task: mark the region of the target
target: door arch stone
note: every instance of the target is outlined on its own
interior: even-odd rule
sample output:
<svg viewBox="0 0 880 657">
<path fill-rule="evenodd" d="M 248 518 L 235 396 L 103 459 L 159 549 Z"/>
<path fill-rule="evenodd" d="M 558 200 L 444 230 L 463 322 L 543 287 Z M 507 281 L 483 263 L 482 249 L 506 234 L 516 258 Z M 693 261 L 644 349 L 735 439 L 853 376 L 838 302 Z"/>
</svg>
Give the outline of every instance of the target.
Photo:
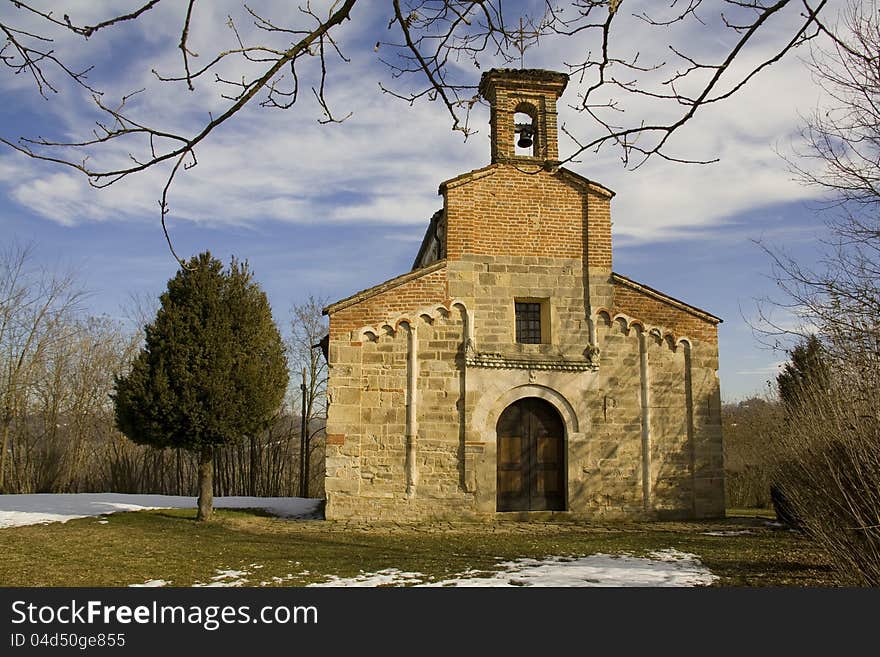
<svg viewBox="0 0 880 657">
<path fill-rule="evenodd" d="M 550 403 L 561 416 L 565 425 L 567 439 L 580 432 L 581 423 L 577 414 L 568 399 L 554 389 L 540 384 L 530 383 L 510 388 L 499 396 L 483 395 L 477 404 L 472 417 L 472 426 L 478 430 L 484 441 L 495 442 L 497 421 L 503 411 L 514 402 L 525 397 L 537 397 Z"/>
</svg>

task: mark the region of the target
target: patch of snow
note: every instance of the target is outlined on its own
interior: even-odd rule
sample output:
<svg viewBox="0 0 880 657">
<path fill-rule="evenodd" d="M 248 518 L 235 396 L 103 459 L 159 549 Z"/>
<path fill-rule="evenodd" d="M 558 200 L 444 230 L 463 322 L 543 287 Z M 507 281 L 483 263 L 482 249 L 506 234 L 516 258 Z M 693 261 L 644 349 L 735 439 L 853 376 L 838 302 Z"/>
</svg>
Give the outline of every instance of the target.
<svg viewBox="0 0 880 657">
<path fill-rule="evenodd" d="M 309 586 L 368 586 L 409 585 L 443 587 L 500 587 L 519 586 L 542 587 L 668 587 L 703 586 L 711 584 L 719 578 L 703 566 L 695 555 L 672 549 L 655 551 L 646 558 L 623 555 L 596 554 L 579 558 L 563 557 L 549 557 L 542 559 L 523 558 L 498 564 L 505 569 L 492 574 L 477 576 L 478 571 L 467 571 L 449 579 L 423 583 L 424 574 L 388 569 L 371 574 L 362 574 L 352 578 L 330 577 L 327 581 Z"/>
<path fill-rule="evenodd" d="M 363 573 L 351 578 L 341 578 L 331 575 L 326 582 L 315 583 L 308 585 L 315 587 L 368 587 L 412 585 L 422 583 L 425 577 L 424 573 L 401 571 L 395 568 L 389 568 L 373 573 Z"/>
<path fill-rule="evenodd" d="M 246 570 L 222 569 L 217 569 L 215 576 L 211 577 L 209 583 L 196 583 L 192 585 L 195 587 L 236 587 L 245 586 L 247 582 L 246 576 L 251 573 Z"/>
<path fill-rule="evenodd" d="M 110 513 L 165 508 L 196 508 L 198 498 L 185 496 L 120 494 L 115 493 L 83 493 L 79 494 L 44 494 L 0 495 L 0 528 L 56 522 L 65 522 L 71 519 L 94 516 L 103 516 Z M 321 500 L 317 499 L 298 498 L 229 496 L 214 498 L 214 508 L 257 508 L 277 516 L 289 518 L 313 518 L 318 516 Z"/>
<path fill-rule="evenodd" d="M 261 581 L 258 586 L 267 586 L 271 584 L 280 584 L 294 579 L 297 576 L 289 573 L 284 576 L 272 576 L 269 581 Z"/>
<path fill-rule="evenodd" d="M 717 536 L 733 536 L 750 534 L 754 533 L 750 530 L 719 530 L 717 531 L 713 531 L 703 532 L 702 535 Z"/>
<path fill-rule="evenodd" d="M 678 550 L 674 548 L 667 548 L 648 553 L 648 556 L 652 559 L 669 562 L 678 562 L 693 559 L 698 561 L 696 555 L 695 555 Z"/>
<path fill-rule="evenodd" d="M 165 580 L 159 579 L 155 579 L 146 581 L 142 584 L 132 584 L 128 587 L 162 587 L 166 586 L 170 584 L 170 582 Z"/>
</svg>

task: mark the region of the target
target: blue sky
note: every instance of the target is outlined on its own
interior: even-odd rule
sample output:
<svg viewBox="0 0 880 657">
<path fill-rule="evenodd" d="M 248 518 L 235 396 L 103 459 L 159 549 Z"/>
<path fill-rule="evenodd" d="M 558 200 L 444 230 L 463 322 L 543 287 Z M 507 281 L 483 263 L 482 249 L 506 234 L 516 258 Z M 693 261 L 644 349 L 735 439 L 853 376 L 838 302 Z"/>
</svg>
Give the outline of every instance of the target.
<svg viewBox="0 0 880 657">
<path fill-rule="evenodd" d="M 289 307 L 311 295 L 336 299 L 408 270 L 430 215 L 442 205 L 436 189 L 441 181 L 489 163 L 487 108 L 476 106 L 471 122 L 480 132 L 466 141 L 451 131 L 449 117 L 438 104 L 418 103 L 412 107 L 379 92 L 378 81 L 390 82 L 371 45 L 386 36 L 386 10 L 375 3 L 359 4 L 341 42 L 352 63 L 333 67 L 329 96 L 337 113 L 354 115 L 342 125 L 319 126 L 320 109 L 306 99 L 289 112 L 250 109 L 220 130 L 199 152 L 200 165 L 180 178 L 172 190 L 169 226 L 176 250 L 185 257 L 207 249 L 227 261 L 230 255 L 248 259 L 268 295 L 279 323 L 286 323 Z M 614 270 L 725 318 L 720 330 L 721 388 L 725 401 L 763 391 L 785 355 L 760 345 L 749 325 L 756 321 L 755 298 L 775 294 L 768 257 L 753 241 L 785 250 L 807 262 L 814 260 L 823 220 L 814 210 L 816 192 L 792 182 L 778 151 L 789 152 L 802 114 L 822 100 L 801 62 L 792 57 L 763 72 L 740 96 L 702 111 L 672 143 L 679 155 L 722 158 L 718 165 L 696 166 L 652 161 L 635 172 L 624 170 L 616 153 L 585 154 L 570 168 L 613 189 Z M 41 263 L 74 268 L 89 291 L 89 311 L 121 318 L 131 295 L 158 294 L 176 269 L 159 224 L 157 200 L 163 183 L 161 170 L 127 180 L 105 190 L 92 190 L 79 174 L 0 150 L 0 233 L 3 241 L 34 242 Z M 59 40 L 57 48 L 75 58 L 93 57 L 99 64 L 92 77 L 111 97 L 144 85 L 151 91 L 131 106 L 144 117 L 188 127 L 201 115 L 224 105 L 211 84 L 201 84 L 195 93 L 151 81 L 150 68 L 176 72 L 178 63 L 175 5 L 145 20 L 93 38 L 85 51 L 79 41 Z M 20 135 L 72 135 L 93 119 L 87 97 L 71 88 L 47 101 L 38 98 L 27 78 L 0 73 L 0 134 L 8 138 Z M 222 18 L 240 4 L 210 3 L 193 33 L 192 48 L 203 53 L 230 40 Z M 526 55 L 526 66 L 561 70 L 581 45 L 568 41 L 549 43 Z M 708 59 L 729 41 L 729 35 L 692 25 L 676 35 Z M 767 40 L 745 55 L 753 61 L 774 46 L 797 17 L 793 13 L 770 25 Z M 588 134 L 591 126 L 563 102 L 560 120 L 579 134 Z M 665 111 L 636 98 L 627 109 L 633 115 L 662 116 Z M 97 15 L 102 3 L 72 3 L 71 17 Z M 645 47 L 636 31 L 617 35 L 619 47 Z M 462 69 L 455 74 L 476 84 L 480 71 Z M 256 4 L 270 11 L 284 4 L 265 0 Z M 11 3 L 0 7 L 5 19 L 15 18 Z M 575 102 L 576 88 L 572 84 L 562 101 Z M 573 143 L 562 138 L 563 155 Z"/>
</svg>

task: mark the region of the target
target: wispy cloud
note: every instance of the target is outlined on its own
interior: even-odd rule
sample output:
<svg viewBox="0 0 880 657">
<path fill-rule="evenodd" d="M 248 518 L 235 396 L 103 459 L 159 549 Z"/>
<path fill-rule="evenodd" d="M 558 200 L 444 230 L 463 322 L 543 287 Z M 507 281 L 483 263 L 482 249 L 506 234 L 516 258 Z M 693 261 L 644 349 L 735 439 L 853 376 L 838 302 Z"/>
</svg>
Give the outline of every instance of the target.
<svg viewBox="0 0 880 657">
<path fill-rule="evenodd" d="M 440 181 L 488 162 L 487 111 L 477 105 L 471 125 L 486 128 L 466 143 L 449 131 L 449 119 L 440 105 L 423 103 L 411 108 L 378 92 L 377 80 L 387 77 L 374 52 L 360 49 L 371 38 L 362 25 L 373 20 L 347 25 L 343 47 L 353 44 L 350 64 L 334 64 L 329 97 L 340 114 L 355 112 L 344 125 L 319 126 L 319 113 L 305 88 L 301 106 L 287 113 L 249 108 L 199 149 L 199 165 L 180 177 L 171 193 L 172 218 L 211 225 L 245 225 L 268 220 L 307 224 L 423 225 L 440 203 L 435 192 Z M 623 171 L 615 153 L 586 154 L 572 168 L 619 191 L 614 204 L 615 234 L 627 240 L 648 241 L 704 231 L 746 210 L 810 197 L 811 192 L 792 183 L 773 147 L 794 133 L 798 120 L 797 109 L 814 105 L 817 93 L 802 65 L 791 57 L 756 78 L 742 94 L 720 105 L 706 107 L 670 142 L 674 152 L 693 157 L 721 157 L 719 165 L 685 166 L 654 160 L 635 172 Z M 131 109 L 140 116 L 190 131 L 209 109 L 216 111 L 224 105 L 213 85 L 200 83 L 195 93 L 157 82 L 151 69 L 167 72 L 180 70 L 175 14 L 160 5 L 148 21 L 133 23 L 129 34 L 149 55 L 144 62 L 134 56 L 118 58 L 118 69 L 105 65 L 96 72 L 110 99 L 142 86 L 150 91 L 131 100 Z M 97 192 L 77 173 L 41 165 L 25 167 L 14 176 L 0 174 L 9 196 L 24 207 L 61 224 L 158 219 L 157 201 L 166 171 L 156 170 L 127 184 Z M 225 23 L 226 7 L 202 5 L 190 42 L 196 52 L 233 39 Z M 88 101 L 73 102 L 69 93 L 64 102 L 47 103 L 44 117 L 56 118 L 59 130 L 73 136 L 92 120 Z M 561 61 L 573 61 L 581 44 L 567 38 L 536 52 L 536 65 L 559 67 Z M 663 43 L 639 43 L 645 37 L 637 29 L 615 35 L 622 45 L 641 44 L 645 60 L 670 57 Z M 572 88 L 560 104 L 561 121 L 580 135 L 592 128 L 567 105 L 576 101 Z M 690 38 L 696 55 L 707 56 L 718 45 L 702 31 L 684 27 L 683 38 Z M 658 112 L 648 99 L 628 97 L 627 111 L 632 117 Z M 251 65 L 232 60 L 222 73 L 231 80 L 247 72 Z M 94 46 L 99 54 L 118 45 L 112 31 Z M 125 162 L 129 146 L 109 150 L 109 162 Z M 776 43 L 769 39 L 762 52 L 749 51 L 745 57 L 754 61 Z M 80 3 L 75 9 L 95 14 L 91 3 Z M 81 47 L 71 54 L 81 58 Z M 468 74 L 476 81 L 479 71 Z"/>
</svg>

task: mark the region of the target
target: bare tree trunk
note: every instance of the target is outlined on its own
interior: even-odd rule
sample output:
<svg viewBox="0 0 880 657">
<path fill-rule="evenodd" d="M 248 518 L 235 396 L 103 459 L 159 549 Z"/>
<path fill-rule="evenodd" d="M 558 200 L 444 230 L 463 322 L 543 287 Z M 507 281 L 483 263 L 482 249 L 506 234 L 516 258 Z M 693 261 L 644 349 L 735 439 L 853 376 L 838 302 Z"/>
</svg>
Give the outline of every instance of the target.
<svg viewBox="0 0 880 657">
<path fill-rule="evenodd" d="M 181 459 L 180 448 L 175 448 L 176 456 L 176 474 L 175 487 L 176 485 L 175 494 L 178 495 L 183 495 L 181 482 L 182 480 L 182 472 Z"/>
<path fill-rule="evenodd" d="M 2 426 L 2 441 L 0 441 L 0 493 L 5 492 L 5 481 L 4 477 L 6 469 L 7 454 L 9 447 L 10 428 L 11 420 L 4 419 Z"/>
<path fill-rule="evenodd" d="M 213 448 L 209 444 L 201 448 L 199 459 L 199 485 L 198 508 L 197 521 L 206 521 L 210 520 L 213 512 Z"/>
<path fill-rule="evenodd" d="M 256 436 L 250 436 L 249 441 L 250 452 L 249 479 L 249 496 L 257 496 L 257 481 L 258 467 L 256 455 L 257 454 L 256 441 Z"/>
</svg>

